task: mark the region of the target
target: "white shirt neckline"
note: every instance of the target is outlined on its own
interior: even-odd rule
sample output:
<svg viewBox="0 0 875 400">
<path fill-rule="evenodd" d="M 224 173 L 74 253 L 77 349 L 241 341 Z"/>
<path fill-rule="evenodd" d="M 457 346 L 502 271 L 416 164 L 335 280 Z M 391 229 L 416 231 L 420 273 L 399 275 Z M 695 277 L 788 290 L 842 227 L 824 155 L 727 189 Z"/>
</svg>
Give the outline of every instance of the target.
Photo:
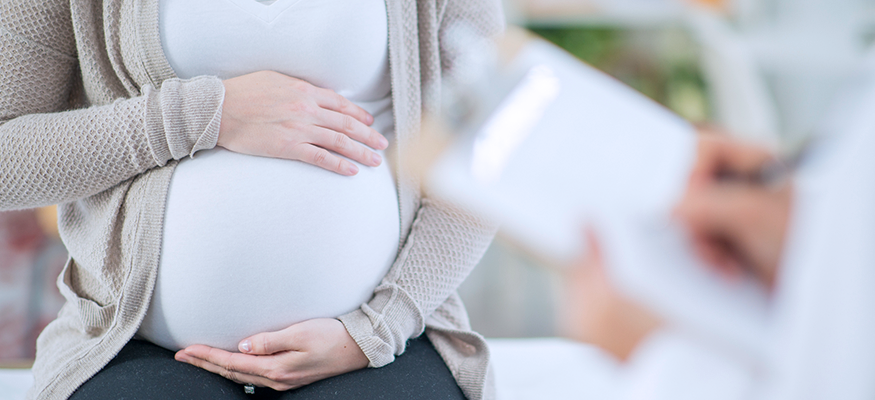
<svg viewBox="0 0 875 400">
<path fill-rule="evenodd" d="M 271 3 L 265 4 L 257 0 L 227 0 L 231 3 L 238 7 L 242 10 L 262 20 L 267 23 L 271 23 L 281 14 L 296 4 L 300 2 L 300 0 L 277 0 Z"/>
</svg>

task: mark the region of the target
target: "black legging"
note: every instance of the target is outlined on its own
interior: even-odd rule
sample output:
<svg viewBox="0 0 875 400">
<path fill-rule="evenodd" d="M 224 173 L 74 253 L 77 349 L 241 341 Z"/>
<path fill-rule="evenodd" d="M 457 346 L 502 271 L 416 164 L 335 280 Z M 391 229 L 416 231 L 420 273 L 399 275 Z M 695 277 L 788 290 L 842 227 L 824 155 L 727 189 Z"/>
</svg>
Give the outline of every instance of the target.
<svg viewBox="0 0 875 400">
<path fill-rule="evenodd" d="M 85 383 L 71 396 L 70 400 L 107 399 L 121 399 L 130 400 L 153 399 L 219 400 L 230 399 L 249 400 L 262 399 L 301 400 L 330 399 L 354 399 L 358 400 L 377 399 L 466 399 L 449 371 L 429 340 L 424 335 L 408 342 L 407 350 L 392 363 L 381 368 L 367 368 L 327 379 L 287 392 L 277 392 L 267 388 L 256 388 L 254 395 L 246 395 L 241 385 L 217 375 L 188 364 L 176 361 L 172 352 L 148 342 L 137 340 L 130 341 L 110 363 Z"/>
</svg>

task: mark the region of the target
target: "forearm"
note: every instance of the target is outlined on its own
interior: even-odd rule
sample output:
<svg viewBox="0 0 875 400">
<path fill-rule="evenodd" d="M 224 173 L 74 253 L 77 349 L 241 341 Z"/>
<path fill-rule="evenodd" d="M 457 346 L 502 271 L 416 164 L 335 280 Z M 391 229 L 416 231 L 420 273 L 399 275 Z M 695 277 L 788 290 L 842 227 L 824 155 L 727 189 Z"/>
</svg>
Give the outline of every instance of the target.
<svg viewBox="0 0 875 400">
<path fill-rule="evenodd" d="M 69 1 L 55 0 L 42 2 L 14 1 L 0 3 L 0 210 L 27 208 L 77 200 L 98 193 L 149 169 L 215 145 L 225 87 L 217 78 L 202 78 L 190 81 L 168 80 L 159 91 L 146 87 L 141 89 L 142 96 L 118 100 L 111 104 L 70 111 L 71 95 L 81 78 L 77 68 L 79 63 Z M 99 90 L 100 82 L 91 82 L 92 90 Z"/>
<path fill-rule="evenodd" d="M 404 247 L 389 272 L 375 292 L 374 297 L 359 309 L 340 318 L 371 362 L 372 368 L 387 364 L 404 351 L 406 340 L 422 333 L 425 327 L 425 320 L 452 295 L 480 260 L 493 238 L 496 227 L 482 218 L 445 204 L 425 198 Z"/>
<path fill-rule="evenodd" d="M 188 81 L 172 80 L 165 83 L 159 91 L 146 87 L 142 97 L 120 100 L 108 105 L 58 113 L 24 115 L 5 122 L 0 127 L 0 210 L 35 207 L 72 201 L 96 194 L 151 168 L 162 166 L 169 160 L 183 158 L 198 150 L 214 147 L 217 139 L 224 88 L 217 78 L 204 77 Z"/>
<path fill-rule="evenodd" d="M 482 257 L 493 238 L 497 228 L 495 224 L 475 214 L 449 204 L 426 197 L 422 199 L 422 204 L 404 248 L 396 261 L 397 267 L 392 269 L 383 280 L 384 285 L 397 286 L 412 298 L 426 317 L 432 314 L 461 285 Z"/>
<path fill-rule="evenodd" d="M 425 321 L 451 296 L 484 254 L 496 231 L 496 226 L 478 217 L 425 197 L 415 219 L 409 235 L 396 261 L 370 301 L 359 309 L 339 318 L 370 360 L 370 366 L 377 367 L 387 364 L 404 351 L 406 340 L 422 333 L 425 328 Z M 492 38 L 504 30 L 504 17 L 499 0 L 449 0 L 435 2 L 436 20 L 419 24 L 419 35 L 433 38 L 432 42 L 421 42 L 423 46 L 438 46 L 435 56 L 439 58 L 441 73 L 421 77 L 426 99 L 431 96 L 426 91 L 439 85 L 438 80 L 453 76 L 453 69 L 465 67 L 458 65 L 457 55 L 447 44 L 453 42 L 446 37 L 454 25 L 459 24 L 471 29 L 471 33 L 483 38 Z M 425 102 L 421 106 L 426 110 L 436 110 L 437 104 Z"/>
</svg>

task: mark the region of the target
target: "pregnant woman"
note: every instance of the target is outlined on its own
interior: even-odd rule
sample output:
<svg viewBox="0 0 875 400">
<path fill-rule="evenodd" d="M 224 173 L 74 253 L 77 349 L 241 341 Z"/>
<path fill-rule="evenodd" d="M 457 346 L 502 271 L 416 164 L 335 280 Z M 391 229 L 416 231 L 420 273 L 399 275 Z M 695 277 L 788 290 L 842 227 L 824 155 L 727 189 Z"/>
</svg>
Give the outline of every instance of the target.
<svg viewBox="0 0 875 400">
<path fill-rule="evenodd" d="M 238 398 L 254 391 L 256 397 L 321 398 L 330 394 L 350 398 L 490 398 L 488 352 L 481 337 L 471 331 L 455 290 L 489 245 L 492 229 L 477 219 L 421 195 L 416 185 L 403 177 L 400 156 L 416 134 L 423 110 L 437 110 L 442 76 L 452 72 L 454 58 L 443 46 L 446 28 L 460 21 L 486 37 L 502 30 L 502 13 L 494 0 L 266 0 L 55 0 L 40 2 L 13 0 L 0 3 L 0 210 L 60 204 L 60 230 L 71 257 L 57 283 L 68 302 L 40 337 L 30 398 Z"/>
</svg>

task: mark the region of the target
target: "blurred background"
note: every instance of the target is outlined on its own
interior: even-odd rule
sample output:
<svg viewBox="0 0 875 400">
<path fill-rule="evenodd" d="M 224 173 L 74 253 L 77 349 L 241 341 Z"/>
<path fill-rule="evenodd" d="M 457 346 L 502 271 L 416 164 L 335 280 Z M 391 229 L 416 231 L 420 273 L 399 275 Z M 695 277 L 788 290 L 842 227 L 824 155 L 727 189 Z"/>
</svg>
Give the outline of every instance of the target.
<svg viewBox="0 0 875 400">
<path fill-rule="evenodd" d="M 787 144 L 811 134 L 846 77 L 858 66 L 875 38 L 875 0 L 505 0 L 509 21 L 527 28 L 660 103 L 697 125 L 721 128 L 732 134 L 776 147 Z M 498 239 L 461 289 L 475 329 L 488 337 L 536 337 L 557 335 L 558 277 L 508 243 Z"/>
<path fill-rule="evenodd" d="M 504 0 L 509 22 L 525 27 L 638 90 L 696 124 L 719 126 L 734 134 L 775 146 L 808 134 L 814 128 L 840 84 L 865 55 L 875 36 L 875 0 Z M 11 365 L 33 357 L 35 337 L 56 314 L 63 301 L 54 284 L 67 255 L 57 235 L 55 209 L 47 209 L 0 213 L 0 364 Z M 539 337 L 556 335 L 557 277 L 509 244 L 498 239 L 461 289 L 475 329 L 488 337 Z"/>
</svg>

